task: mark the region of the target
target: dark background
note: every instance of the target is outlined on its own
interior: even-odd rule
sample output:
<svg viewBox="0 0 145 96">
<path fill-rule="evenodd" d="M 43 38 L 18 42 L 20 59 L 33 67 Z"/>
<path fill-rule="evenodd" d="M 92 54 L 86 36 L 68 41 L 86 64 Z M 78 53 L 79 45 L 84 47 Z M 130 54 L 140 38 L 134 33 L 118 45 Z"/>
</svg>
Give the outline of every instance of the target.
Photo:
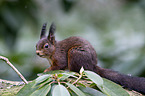
<svg viewBox="0 0 145 96">
<path fill-rule="evenodd" d="M 0 0 L 0 55 L 5 56 L 9 59 L 18 70 L 25 76 L 27 80 L 32 80 L 37 77 L 37 74 L 42 72 L 45 68 L 49 67 L 48 61 L 35 55 L 35 46 L 39 38 L 40 31 L 43 23 L 48 22 L 48 28 L 53 21 L 57 25 L 56 34 L 56 40 L 62 40 L 71 36 L 80 36 L 88 40 L 94 47 L 98 55 L 98 65 L 100 66 L 118 71 L 121 73 L 128 74 L 145 77 L 145 0 Z M 0 79 L 16 80 L 20 80 L 17 74 L 4 62 L 0 60 Z"/>
</svg>

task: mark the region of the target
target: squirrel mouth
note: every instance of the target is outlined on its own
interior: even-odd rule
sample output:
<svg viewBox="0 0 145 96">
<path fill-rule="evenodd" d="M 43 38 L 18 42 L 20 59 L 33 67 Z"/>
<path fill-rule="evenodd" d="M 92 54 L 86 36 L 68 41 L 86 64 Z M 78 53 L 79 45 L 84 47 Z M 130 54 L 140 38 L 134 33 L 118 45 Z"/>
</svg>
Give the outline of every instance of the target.
<svg viewBox="0 0 145 96">
<path fill-rule="evenodd" d="M 45 58 L 45 55 L 42 51 L 36 50 L 36 54 L 41 57 L 44 58 Z"/>
<path fill-rule="evenodd" d="M 45 55 L 39 55 L 40 57 L 45 58 Z"/>
</svg>

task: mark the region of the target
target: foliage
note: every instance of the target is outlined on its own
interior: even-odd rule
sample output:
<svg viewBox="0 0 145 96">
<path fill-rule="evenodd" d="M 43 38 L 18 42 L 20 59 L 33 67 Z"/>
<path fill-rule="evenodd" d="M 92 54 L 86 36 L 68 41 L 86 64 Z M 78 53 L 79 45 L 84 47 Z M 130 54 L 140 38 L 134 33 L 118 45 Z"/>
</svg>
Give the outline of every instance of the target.
<svg viewBox="0 0 145 96">
<path fill-rule="evenodd" d="M 68 37 L 73 36 L 80 36 L 86 39 L 92 44 L 96 51 L 98 55 L 98 59 L 100 66 L 106 68 L 115 70 L 125 74 L 128 74 L 145 77 L 145 53 L 144 55 L 145 47 L 145 26 L 144 18 L 145 16 L 145 0 L 124 0 L 106 0 L 102 1 L 98 0 L 45 0 L 0 0 L 0 47 L 0 54 L 5 56 L 9 58 L 24 75 L 27 80 L 32 80 L 36 78 L 36 74 L 43 71 L 48 66 L 48 62 L 41 58 L 36 57 L 35 50 L 35 46 L 39 38 L 40 30 L 43 23 L 47 21 L 49 25 L 53 21 L 57 25 L 56 36 L 56 40 L 62 40 Z M 3 63 L 1 63 L 0 74 L 0 78 L 4 79 L 13 80 L 20 80 L 15 73 L 10 69 Z"/>
<path fill-rule="evenodd" d="M 12 81 L 4 80 L 0 79 L 0 96 L 16 96 L 16 95 L 21 88 L 23 87 L 24 83 L 22 82 Z"/>
<path fill-rule="evenodd" d="M 28 1 L 22 0 L 4 0 L 0 1 L 0 30 L 1 31 L 0 34 L 0 38 L 5 40 L 5 42 L 7 46 L 12 46 L 8 48 L 10 49 L 8 50 L 13 50 L 13 48 L 15 44 L 18 37 L 18 34 L 21 27 L 28 19 L 29 23 L 31 23 L 36 26 L 38 22 L 37 19 L 37 10 L 38 6 L 36 4 L 33 0 L 26 0 Z"/>
<path fill-rule="evenodd" d="M 58 71 L 53 71 L 41 74 L 38 75 L 40 76 L 28 84 L 23 87 L 18 93 L 17 96 L 37 96 L 46 96 L 48 93 L 48 96 L 129 96 L 129 94 L 120 86 L 106 79 L 102 78 L 98 75 L 95 73 L 91 71 L 84 71 L 82 67 L 80 74 L 74 72 Z"/>
</svg>

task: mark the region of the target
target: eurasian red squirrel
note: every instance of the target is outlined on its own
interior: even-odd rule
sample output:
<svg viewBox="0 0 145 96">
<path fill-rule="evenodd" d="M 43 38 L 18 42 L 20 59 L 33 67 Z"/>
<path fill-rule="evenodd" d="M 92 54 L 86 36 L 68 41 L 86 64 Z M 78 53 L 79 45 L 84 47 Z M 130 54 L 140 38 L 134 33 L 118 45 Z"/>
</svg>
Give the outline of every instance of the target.
<svg viewBox="0 0 145 96">
<path fill-rule="evenodd" d="M 70 71 L 79 72 L 80 68 L 83 66 L 84 69 L 93 71 L 100 75 L 100 76 L 108 79 L 121 85 L 126 88 L 137 91 L 141 93 L 145 94 L 145 78 L 141 77 L 136 77 L 125 75 L 109 69 L 105 69 L 100 67 L 96 65 L 97 63 L 97 56 L 96 52 L 90 43 L 86 40 L 80 37 L 70 37 L 64 40 L 60 41 L 56 41 L 55 38 L 54 34 L 55 30 L 55 26 L 53 23 L 50 27 L 48 36 L 45 36 L 46 29 L 46 25 L 48 25 L 45 23 L 42 28 L 41 32 L 40 39 L 36 46 L 36 52 L 40 57 L 47 58 L 49 61 L 52 67 L 45 69 L 44 73 L 45 72 L 53 70 L 60 70 L 69 69 Z"/>
</svg>

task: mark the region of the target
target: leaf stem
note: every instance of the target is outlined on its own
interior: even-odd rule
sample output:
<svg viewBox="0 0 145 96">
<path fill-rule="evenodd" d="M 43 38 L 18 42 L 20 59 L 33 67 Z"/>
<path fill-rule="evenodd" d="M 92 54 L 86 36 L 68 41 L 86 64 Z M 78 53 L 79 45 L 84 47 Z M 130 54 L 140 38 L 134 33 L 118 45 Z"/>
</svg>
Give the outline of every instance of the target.
<svg viewBox="0 0 145 96">
<path fill-rule="evenodd" d="M 73 85 L 79 81 L 82 77 L 82 74 L 80 74 L 78 79 L 72 83 Z"/>
</svg>

